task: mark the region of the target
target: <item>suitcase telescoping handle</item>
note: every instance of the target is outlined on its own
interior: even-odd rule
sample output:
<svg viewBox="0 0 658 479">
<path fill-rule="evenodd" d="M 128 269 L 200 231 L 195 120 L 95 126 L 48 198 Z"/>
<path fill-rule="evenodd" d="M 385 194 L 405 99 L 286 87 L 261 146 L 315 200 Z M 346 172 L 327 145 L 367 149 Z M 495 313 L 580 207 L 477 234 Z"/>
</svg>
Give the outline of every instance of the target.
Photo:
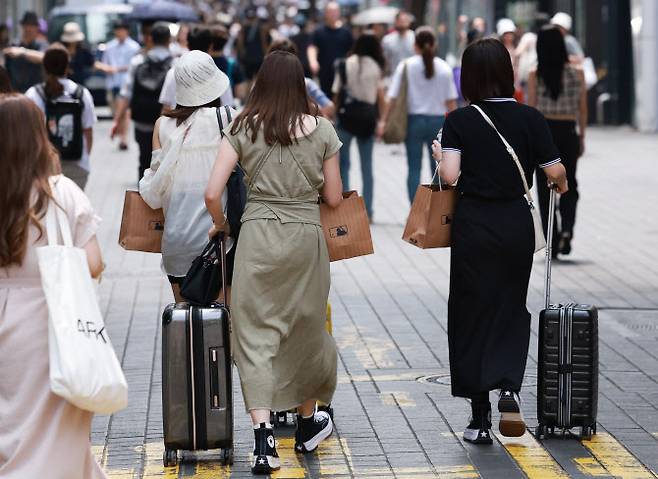
<svg viewBox="0 0 658 479">
<path fill-rule="evenodd" d="M 227 295 L 227 280 L 226 257 L 226 236 L 224 232 L 218 233 L 218 238 L 220 249 L 220 267 L 221 271 L 222 285 L 223 301 L 224 307 L 228 308 Z"/>
<path fill-rule="evenodd" d="M 548 224 L 546 235 L 547 240 L 546 253 L 545 283 L 544 287 L 545 293 L 545 309 L 548 309 L 550 305 L 551 283 L 552 252 L 553 242 L 553 232 L 555 217 L 555 210 L 556 194 L 555 185 L 551 185 L 550 190 Z"/>
</svg>

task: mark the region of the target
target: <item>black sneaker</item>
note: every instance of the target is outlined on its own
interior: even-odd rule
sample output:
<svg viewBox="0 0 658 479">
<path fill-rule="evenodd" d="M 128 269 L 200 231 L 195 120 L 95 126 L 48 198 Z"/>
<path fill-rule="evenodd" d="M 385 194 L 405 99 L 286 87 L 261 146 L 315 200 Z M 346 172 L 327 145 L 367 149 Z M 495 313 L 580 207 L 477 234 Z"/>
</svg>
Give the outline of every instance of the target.
<svg viewBox="0 0 658 479">
<path fill-rule="evenodd" d="M 526 430 L 526 426 L 521 412 L 520 403 L 520 398 L 518 393 L 508 390 L 501 390 L 499 398 L 498 407 L 501 416 L 499 424 L 499 429 L 502 435 L 508 437 L 518 437 L 523 436 Z"/>
<path fill-rule="evenodd" d="M 318 446 L 320 442 L 330 436 L 333 430 L 333 423 L 328 412 L 322 411 L 316 411 L 312 417 L 307 418 L 297 415 L 297 427 L 295 437 L 295 451 L 301 453 L 309 453 L 314 451 Z"/>
<path fill-rule="evenodd" d="M 470 422 L 464 432 L 463 437 L 465 441 L 475 444 L 494 444 L 491 435 L 491 407 L 489 403 L 477 405 L 472 405 L 472 417 Z"/>
<path fill-rule="evenodd" d="M 276 443 L 272 427 L 267 427 L 266 423 L 260 423 L 259 427 L 254 429 L 255 438 L 253 456 L 251 469 L 253 474 L 269 474 L 274 471 L 280 469 L 280 460 L 276 448 Z"/>
</svg>

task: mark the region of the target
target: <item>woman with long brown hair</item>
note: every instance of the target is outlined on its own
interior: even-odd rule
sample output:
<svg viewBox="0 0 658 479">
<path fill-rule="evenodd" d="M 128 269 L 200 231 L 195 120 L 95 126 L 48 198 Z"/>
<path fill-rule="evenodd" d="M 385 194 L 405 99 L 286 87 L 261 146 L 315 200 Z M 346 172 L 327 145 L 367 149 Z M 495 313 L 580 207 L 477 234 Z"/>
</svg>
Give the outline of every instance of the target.
<svg viewBox="0 0 658 479">
<path fill-rule="evenodd" d="M 17 479 L 44 477 L 79 479 L 97 479 L 105 476 L 91 454 L 89 436 L 91 427 L 92 413 L 79 409 L 51 392 L 49 378 L 48 333 L 48 308 L 41 284 L 36 249 L 48 243 L 43 223 L 48 204 L 52 201 L 65 212 L 69 222 L 74 245 L 85 250 L 91 274 L 98 278 L 103 268 L 96 233 L 99 221 L 85 195 L 71 180 L 58 174 L 60 169 L 57 154 L 49 142 L 42 114 L 35 104 L 21 94 L 0 95 L 0 168 L 3 172 L 3 186 L 0 190 L 0 310 L 0 399 L 2 410 L 0 417 L 0 478 Z"/>
<path fill-rule="evenodd" d="M 415 45 L 415 55 L 399 64 L 393 76 L 388 92 L 389 104 L 381 119 L 378 129 L 379 136 L 383 134 L 391 109 L 399 97 L 403 75 L 407 77 L 407 103 L 408 123 L 405 142 L 409 170 L 407 184 L 409 199 L 412 203 L 419 183 L 422 168 L 423 146 L 429 151 L 430 170 L 434 171 L 434 162 L 432 158 L 431 145 L 433 140 L 445 121 L 445 115 L 456 108 L 458 96 L 454 82 L 452 70 L 446 62 L 435 56 L 437 43 L 435 35 L 430 27 L 422 27 L 416 30 Z"/>
<path fill-rule="evenodd" d="M 269 412 L 298 408 L 295 448 L 296 452 L 312 452 L 334 429 L 328 413 L 315 410 L 316 400 L 330 404 L 336 385 L 337 357 L 335 343 L 325 329 L 326 309 L 330 283 L 329 258 L 320 223 L 319 196 L 330 206 L 337 206 L 343 197 L 337 155 L 341 144 L 331 123 L 319 116 L 306 91 L 303 68 L 297 56 L 277 50 L 266 57 L 244 109 L 234 122 L 222 142 L 206 192 L 206 204 L 215 224 L 209 233 L 211 237 L 226 229 L 221 197 L 230 174 L 239 161 L 248 179 L 248 198 L 238 242 L 233 280 L 232 306 L 234 335 L 234 356 L 239 371 L 245 403 L 254 425 L 255 439 L 252 467 L 253 473 L 268 473 L 280 467 Z"/>
</svg>

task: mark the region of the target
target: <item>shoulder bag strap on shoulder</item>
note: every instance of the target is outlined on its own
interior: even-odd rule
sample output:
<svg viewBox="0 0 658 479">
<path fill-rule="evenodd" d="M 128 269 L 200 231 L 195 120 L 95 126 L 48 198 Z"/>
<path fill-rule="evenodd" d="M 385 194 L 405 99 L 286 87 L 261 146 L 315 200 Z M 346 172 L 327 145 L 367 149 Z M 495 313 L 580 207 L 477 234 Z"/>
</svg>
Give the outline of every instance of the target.
<svg viewBox="0 0 658 479">
<path fill-rule="evenodd" d="M 221 137 L 223 138 L 224 136 L 224 126 L 221 113 L 221 107 L 216 107 L 215 109 Z"/>
<path fill-rule="evenodd" d="M 505 146 L 507 151 L 514 161 L 521 177 L 524 188 L 529 204 L 533 205 L 533 200 L 526 178 L 524 170 L 515 151 L 508 141 L 504 138 L 488 115 L 478 106 L 472 103 L 472 106 L 480 113 L 485 120 L 495 131 Z"/>
<path fill-rule="evenodd" d="M 76 89 L 73 94 L 73 98 L 77 100 L 82 100 L 84 92 L 84 89 L 82 85 L 77 85 Z"/>
<path fill-rule="evenodd" d="M 45 90 L 45 83 L 41 83 L 37 85 L 36 84 L 35 89 L 37 93 L 42 99 L 44 102 L 48 102 L 47 94 Z"/>
</svg>

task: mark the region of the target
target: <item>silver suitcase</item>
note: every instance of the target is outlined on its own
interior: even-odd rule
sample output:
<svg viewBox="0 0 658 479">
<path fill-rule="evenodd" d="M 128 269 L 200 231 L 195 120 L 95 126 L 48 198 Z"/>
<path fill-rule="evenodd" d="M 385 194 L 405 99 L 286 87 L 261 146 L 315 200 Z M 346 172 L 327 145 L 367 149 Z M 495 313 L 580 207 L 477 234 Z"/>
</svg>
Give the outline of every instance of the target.
<svg viewBox="0 0 658 479">
<path fill-rule="evenodd" d="M 215 303 L 208 306 L 193 306 L 183 303 L 168 305 L 162 315 L 162 386 L 163 426 L 165 450 L 163 460 L 165 466 L 175 466 L 178 460 L 178 450 L 199 450 L 222 449 L 222 463 L 233 464 L 233 408 L 232 385 L 232 361 L 230 345 L 230 313 L 223 304 Z M 222 275 L 225 280 L 225 261 L 224 246 L 222 241 Z"/>
</svg>

